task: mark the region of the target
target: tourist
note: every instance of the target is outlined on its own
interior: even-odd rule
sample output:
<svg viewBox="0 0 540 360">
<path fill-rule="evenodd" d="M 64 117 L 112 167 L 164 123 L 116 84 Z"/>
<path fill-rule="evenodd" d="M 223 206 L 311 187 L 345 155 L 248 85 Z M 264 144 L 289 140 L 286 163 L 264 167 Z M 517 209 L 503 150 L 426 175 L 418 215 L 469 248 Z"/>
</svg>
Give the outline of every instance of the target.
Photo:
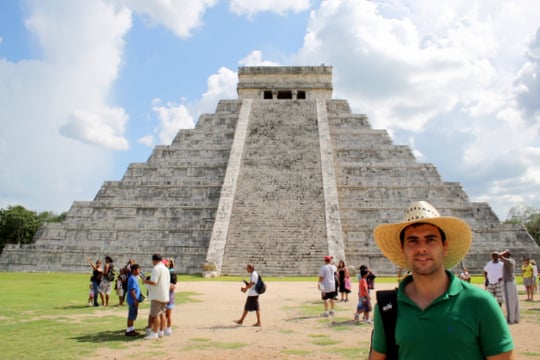
<svg viewBox="0 0 540 360">
<path fill-rule="evenodd" d="M 162 263 L 162 256 L 158 254 L 154 254 L 152 257 L 153 268 L 149 279 L 145 279 L 144 282 L 148 288 L 148 297 L 150 301 L 150 315 L 151 328 L 147 329 L 147 333 L 144 339 L 147 340 L 151 340 L 160 338 L 164 335 L 165 323 L 161 318 L 166 312 L 166 306 L 169 301 L 170 277 L 169 269 Z"/>
<path fill-rule="evenodd" d="M 360 266 L 360 275 L 358 295 L 359 300 L 357 306 L 356 312 L 354 316 L 354 320 L 358 322 L 360 321 L 360 315 L 363 314 L 363 321 L 367 323 L 372 323 L 369 319 L 369 314 L 371 310 L 371 299 L 368 288 L 367 277 L 369 273 L 367 266 Z"/>
<path fill-rule="evenodd" d="M 463 269 L 459 276 L 460 279 L 469 283 L 471 282 L 471 276 L 468 270 L 468 268 L 463 268 Z"/>
<path fill-rule="evenodd" d="M 519 323 L 520 318 L 519 301 L 516 283 L 515 281 L 514 270 L 516 265 L 515 261 L 512 257 L 509 249 L 506 250 L 498 254 L 500 259 L 503 264 L 503 290 L 506 307 L 506 316 L 508 324 L 515 324 Z"/>
<path fill-rule="evenodd" d="M 538 268 L 535 261 L 531 259 L 530 262 L 533 267 L 533 293 L 536 293 L 538 289 L 537 279 L 538 277 Z"/>
<path fill-rule="evenodd" d="M 483 270 L 487 285 L 487 291 L 491 293 L 496 299 L 500 306 L 502 306 L 503 300 L 503 263 L 499 259 L 499 255 L 495 252 L 491 252 L 491 260 L 485 266 Z"/>
<path fill-rule="evenodd" d="M 247 272 L 250 273 L 250 278 L 249 282 L 244 281 L 245 286 L 241 287 L 241 292 L 246 293 L 247 291 L 247 296 L 243 312 L 240 319 L 233 321 L 240 326 L 249 312 L 255 311 L 256 313 L 257 322 L 251 326 L 257 327 L 261 327 L 260 309 L 259 300 L 259 295 L 255 289 L 259 276 L 255 269 L 253 265 L 249 264 L 246 267 Z"/>
<path fill-rule="evenodd" d="M 421 201 L 410 204 L 402 223 L 378 225 L 374 231 L 374 239 L 384 255 L 397 266 L 411 270 L 411 275 L 402 280 L 399 286 L 395 303 L 378 304 L 374 316 L 374 326 L 370 359 L 415 359 L 512 359 L 514 345 L 508 326 L 505 321 L 501 310 L 493 296 L 475 286 L 460 280 L 448 270 L 462 260 L 469 250 L 472 240 L 472 233 L 468 223 L 458 218 L 439 215 L 438 211 L 427 202 Z M 394 329 L 390 326 L 385 314 L 394 313 L 397 321 Z M 387 339 L 385 329 L 390 335 Z"/>
<path fill-rule="evenodd" d="M 164 336 L 172 336 L 172 312 L 175 305 L 175 293 L 177 281 L 177 276 L 175 272 L 174 265 L 174 259 L 170 258 L 167 262 L 167 266 L 169 270 L 170 276 L 169 302 L 167 303 L 165 316 L 166 318 L 166 327 L 164 332 Z"/>
<path fill-rule="evenodd" d="M 134 329 L 134 322 L 137 318 L 138 314 L 139 300 L 140 300 L 141 292 L 139 284 L 139 280 L 140 268 L 138 264 L 133 264 L 131 267 L 131 274 L 128 279 L 127 292 L 127 297 L 126 301 L 129 307 L 128 313 L 127 326 L 125 333 L 126 336 L 136 336 L 141 335 Z"/>
<path fill-rule="evenodd" d="M 89 289 L 88 298 L 88 306 L 92 306 L 94 302 L 94 291 L 92 281 L 92 277 L 90 277 Z"/>
<path fill-rule="evenodd" d="M 125 283 L 127 284 L 128 277 L 127 277 L 125 268 L 121 268 L 118 276 L 116 280 L 116 287 L 115 285 L 117 296 L 118 294 L 119 302 L 119 306 L 123 306 L 125 297 L 125 292 L 127 290 L 127 286 L 125 291 L 124 284 Z"/>
<path fill-rule="evenodd" d="M 93 270 L 91 278 L 94 296 L 93 303 L 94 306 L 99 306 L 97 298 L 98 298 L 98 296 L 100 285 L 103 275 L 103 271 L 101 268 L 101 260 L 98 259 L 95 264 L 93 263 L 91 259 L 86 260 L 88 261 L 88 262 L 91 266 Z M 102 300 L 102 305 L 103 303 L 103 298 Z"/>
<path fill-rule="evenodd" d="M 108 306 L 112 287 L 110 282 L 114 282 L 114 266 L 112 258 L 109 256 L 105 256 L 105 264 L 103 269 L 103 273 L 99 289 L 100 298 L 101 298 L 103 306 Z"/>
<path fill-rule="evenodd" d="M 366 279 L 368 287 L 369 292 L 371 292 L 371 290 L 375 289 L 375 283 L 374 283 L 376 276 L 370 268 L 366 265 L 362 265 L 361 264 L 360 269 L 364 269 L 367 270 L 368 273 Z M 360 280 L 361 276 L 359 273 L 359 278 Z"/>
<path fill-rule="evenodd" d="M 533 284 L 534 270 L 529 258 L 524 258 L 522 267 L 521 268 L 523 283 L 525 287 L 527 295 L 527 297 L 526 301 L 533 301 L 534 297 Z"/>
<path fill-rule="evenodd" d="M 324 311 L 320 316 L 326 317 L 334 315 L 334 300 L 337 296 L 337 292 L 335 275 L 337 268 L 332 264 L 333 256 L 326 256 L 324 259 L 325 264 L 321 266 L 319 274 L 318 285 L 321 292 L 321 297 L 323 301 L 324 307 Z"/>
<path fill-rule="evenodd" d="M 351 291 L 351 284 L 350 275 L 345 263 L 342 259 L 338 263 L 337 272 L 338 270 L 338 280 L 339 284 L 340 302 L 348 302 L 348 295 Z"/>
</svg>

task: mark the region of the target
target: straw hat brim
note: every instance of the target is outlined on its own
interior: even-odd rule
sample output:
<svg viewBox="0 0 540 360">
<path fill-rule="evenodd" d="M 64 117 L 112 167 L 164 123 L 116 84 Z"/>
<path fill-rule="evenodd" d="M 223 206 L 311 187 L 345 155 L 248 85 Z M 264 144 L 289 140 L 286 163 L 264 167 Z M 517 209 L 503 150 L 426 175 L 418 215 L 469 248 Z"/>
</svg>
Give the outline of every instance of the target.
<svg viewBox="0 0 540 360">
<path fill-rule="evenodd" d="M 446 269 L 450 268 L 460 262 L 465 256 L 471 247 L 472 239 L 472 232 L 469 225 L 464 221 L 458 218 L 445 216 L 429 218 L 407 222 L 394 224 L 384 224 L 377 226 L 374 230 L 374 238 L 376 243 L 382 252 L 388 259 L 401 268 L 408 268 L 405 258 L 403 254 L 399 237 L 402 230 L 409 225 L 417 223 L 426 223 L 434 225 L 440 228 L 445 233 L 448 250 L 447 254 L 444 258 L 444 265 Z"/>
</svg>

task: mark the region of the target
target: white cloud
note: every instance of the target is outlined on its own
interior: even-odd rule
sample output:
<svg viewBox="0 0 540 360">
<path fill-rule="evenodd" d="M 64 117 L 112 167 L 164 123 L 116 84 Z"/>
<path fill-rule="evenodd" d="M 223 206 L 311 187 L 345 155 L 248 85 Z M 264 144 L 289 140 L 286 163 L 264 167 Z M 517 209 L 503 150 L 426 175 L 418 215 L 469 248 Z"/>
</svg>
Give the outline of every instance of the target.
<svg viewBox="0 0 540 360">
<path fill-rule="evenodd" d="M 247 15 L 250 19 L 256 14 L 260 12 L 265 12 L 267 11 L 276 13 L 280 15 L 284 15 L 289 12 L 297 13 L 309 9 L 310 5 L 310 0 L 286 0 L 288 1 L 280 0 L 230 0 L 230 11 L 239 15 Z"/>
<path fill-rule="evenodd" d="M 65 211 L 75 199 L 91 199 L 104 178 L 109 178 L 113 171 L 112 160 L 105 150 L 112 148 L 126 148 L 127 141 L 123 134 L 126 117 L 122 109 L 108 105 L 107 101 L 111 85 L 117 77 L 122 55 L 123 37 L 131 27 L 131 17 L 128 9 L 111 7 L 100 1 L 55 2 L 29 1 L 25 23 L 37 42 L 41 56 L 35 60 L 21 60 L 16 62 L 0 59 L 0 123 L 1 127 L 0 136 L 0 174 L 0 208 L 12 204 L 20 204 L 36 209 Z M 71 138 L 63 137 L 60 130 L 63 126 L 65 133 L 70 133 Z M 100 146 L 88 146 L 89 142 Z"/>
<path fill-rule="evenodd" d="M 149 25 L 161 24 L 172 31 L 181 38 L 186 38 L 191 36 L 192 31 L 202 25 L 202 18 L 206 10 L 216 4 L 218 0 L 155 0 L 151 1 L 147 0 L 110 0 L 114 2 L 126 4 L 134 11 L 147 17 Z"/>
<path fill-rule="evenodd" d="M 194 127 L 194 122 L 186 106 L 181 104 L 177 104 L 170 102 L 165 105 L 167 106 L 162 106 L 160 98 L 153 101 L 153 109 L 157 114 L 159 122 L 158 136 L 161 144 L 170 144 L 180 129 L 188 129 Z"/>
<path fill-rule="evenodd" d="M 138 139 L 137 141 L 142 144 L 148 147 L 153 147 L 154 145 L 154 137 L 151 135 L 147 135 Z"/>
<path fill-rule="evenodd" d="M 101 113 L 96 113 L 83 110 L 75 110 L 70 116 L 67 124 L 61 127 L 60 132 L 64 135 L 83 142 L 100 146 L 114 150 L 128 150 L 128 140 L 123 136 L 125 129 L 125 125 L 127 121 L 127 116 L 122 108 L 104 108 Z"/>
<path fill-rule="evenodd" d="M 237 99 L 237 93 L 236 88 L 238 80 L 237 73 L 225 67 L 221 67 L 216 74 L 212 74 L 208 79 L 207 84 L 207 91 L 202 96 L 197 106 L 196 117 L 203 113 L 213 113 L 219 100 L 224 99 Z"/>
<path fill-rule="evenodd" d="M 511 178 L 525 188 L 534 186 L 528 173 L 536 173 L 540 165 L 526 159 L 531 158 L 530 152 L 539 149 L 537 124 L 540 93 L 537 62 L 538 44 L 533 40 L 540 16 L 540 8 L 531 1 L 498 2 L 484 1 L 470 2 L 461 0 L 443 3 L 424 0 L 399 2 L 395 1 L 323 0 L 320 9 L 312 11 L 303 46 L 293 62 L 300 64 L 326 63 L 334 66 L 334 97 L 348 98 L 354 111 L 368 114 L 373 127 L 388 129 L 397 143 L 410 143 L 415 152 L 439 167 L 451 168 L 452 181 L 464 181 L 474 200 L 488 198 L 492 187 L 500 192 L 509 176 L 501 170 L 511 167 L 515 172 Z M 410 141 L 411 137 L 428 137 L 427 131 L 436 132 L 438 140 L 429 151 L 414 147 L 419 142 Z M 540 196 L 534 195 L 535 204 L 540 204 Z M 514 189 L 509 187 L 501 191 L 509 193 Z M 444 146 L 452 147 L 454 151 L 445 151 Z M 504 201 L 511 207 L 509 196 Z M 431 143 L 435 136 L 431 132 Z"/>
<path fill-rule="evenodd" d="M 244 58 L 239 61 L 239 64 L 243 66 L 279 66 L 279 63 L 273 61 L 267 60 L 263 60 L 263 56 L 261 51 L 259 50 L 255 50 L 250 53 Z"/>
</svg>

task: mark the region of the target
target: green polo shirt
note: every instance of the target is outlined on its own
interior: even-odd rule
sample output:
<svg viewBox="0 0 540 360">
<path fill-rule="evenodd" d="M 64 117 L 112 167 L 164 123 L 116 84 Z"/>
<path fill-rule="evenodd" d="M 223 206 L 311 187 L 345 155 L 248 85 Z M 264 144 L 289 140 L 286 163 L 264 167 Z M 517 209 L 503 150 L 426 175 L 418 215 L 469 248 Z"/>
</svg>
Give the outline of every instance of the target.
<svg viewBox="0 0 540 360">
<path fill-rule="evenodd" d="M 460 280 L 451 273 L 447 271 L 450 281 L 450 285 L 446 292 L 430 304 L 426 309 L 422 310 L 404 293 L 404 287 L 414 279 L 410 275 L 401 282 L 398 291 L 398 318 L 396 328 L 396 342 L 399 347 L 399 359 L 407 359 L 416 360 L 431 359 L 468 360 L 479 359 L 513 350 L 513 341 L 502 311 L 495 298 L 488 292 L 475 286 Z M 372 348 L 379 353 L 386 353 L 386 344 L 383 325 L 377 306 L 374 312 L 374 329 L 372 341 Z"/>
</svg>

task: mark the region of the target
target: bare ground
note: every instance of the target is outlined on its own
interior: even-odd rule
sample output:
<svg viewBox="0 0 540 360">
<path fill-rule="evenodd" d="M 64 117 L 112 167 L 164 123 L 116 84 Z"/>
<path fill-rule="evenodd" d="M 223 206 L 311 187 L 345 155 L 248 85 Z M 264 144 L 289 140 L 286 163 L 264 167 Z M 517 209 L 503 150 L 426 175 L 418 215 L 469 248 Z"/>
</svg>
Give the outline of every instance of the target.
<svg viewBox="0 0 540 360">
<path fill-rule="evenodd" d="M 366 359 L 372 326 L 368 324 L 357 324 L 352 320 L 357 297 L 351 294 L 349 303 L 337 302 L 335 317 L 326 319 L 319 316 L 323 309 L 315 282 L 269 282 L 267 293 L 260 297 L 262 320 L 262 327 L 251 327 L 255 320 L 255 313 L 249 313 L 242 327 L 233 322 L 241 316 L 246 295 L 240 292 L 241 283 L 231 282 L 182 282 L 176 291 L 196 293 L 193 298 L 200 301 L 177 305 L 173 312 L 173 336 L 154 341 L 126 338 L 126 346 L 120 349 L 102 348 L 88 360 L 107 359 L 146 359 L 150 358 L 169 359 L 259 359 Z M 529 302 L 521 301 L 522 319 L 519 324 L 510 326 L 514 339 L 517 358 L 540 359 L 540 342 L 537 337 L 540 332 L 540 302 Z M 148 314 L 148 308 L 144 307 L 140 312 L 135 324 L 137 329 L 143 332 Z M 127 307 L 111 308 L 101 310 L 127 313 Z M 393 284 L 377 284 L 377 289 L 391 288 Z"/>
</svg>

